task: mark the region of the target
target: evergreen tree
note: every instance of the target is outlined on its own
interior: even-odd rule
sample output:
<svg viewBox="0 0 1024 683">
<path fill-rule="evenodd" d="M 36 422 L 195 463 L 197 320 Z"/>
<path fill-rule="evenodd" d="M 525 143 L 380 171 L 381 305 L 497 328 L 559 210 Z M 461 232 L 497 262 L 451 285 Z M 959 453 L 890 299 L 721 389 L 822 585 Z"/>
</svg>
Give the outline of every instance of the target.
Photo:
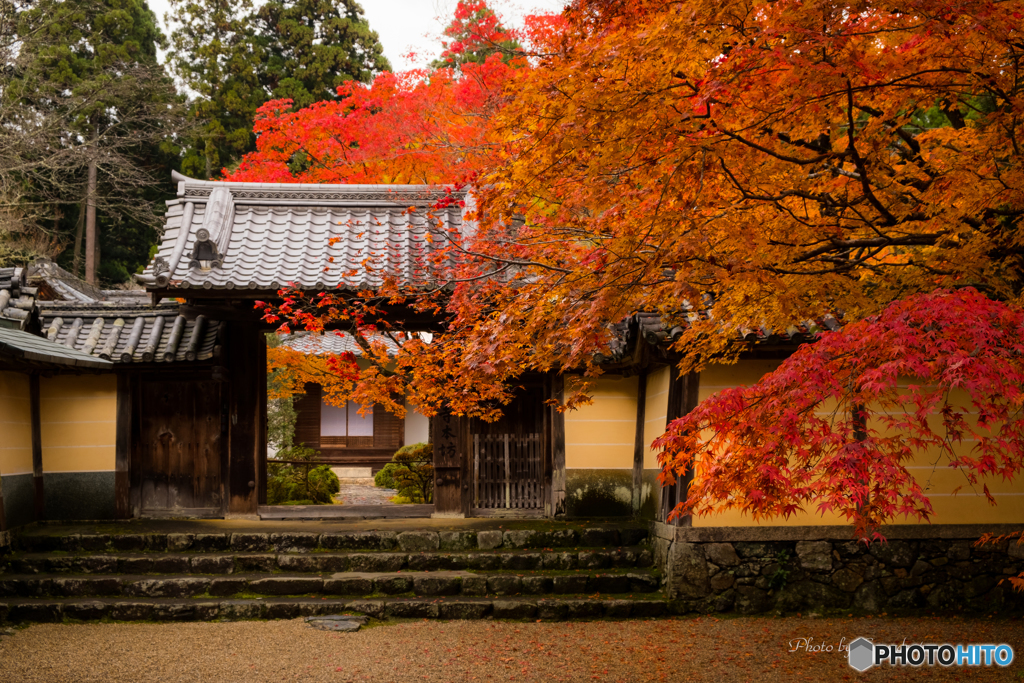
<svg viewBox="0 0 1024 683">
<path fill-rule="evenodd" d="M 256 15 L 265 58 L 261 75 L 261 83 L 272 99 L 291 98 L 299 109 L 318 101 L 335 98 L 337 86 L 349 80 L 369 82 L 375 74 L 391 69 L 375 32 L 370 29 L 359 3 L 353 0 L 272 0 L 262 6 Z"/>
<path fill-rule="evenodd" d="M 349 79 L 369 82 L 376 73 L 389 68 L 376 33 L 371 31 L 356 0 L 338 0 L 337 6 L 326 0 L 274 0 L 254 11 L 250 0 L 171 0 L 172 13 L 167 18 L 173 24 L 170 63 L 173 71 L 195 95 L 190 114 L 201 124 L 201 132 L 190 142 L 181 164 L 184 174 L 210 178 L 254 149 L 253 120 L 257 108 L 270 99 L 293 98 L 299 107 L 336 96 L 336 87 Z"/>
<path fill-rule="evenodd" d="M 254 112 L 267 98 L 259 82 L 258 73 L 262 67 L 262 56 L 255 30 L 250 0 L 171 0 L 172 11 L 166 18 L 173 25 L 169 63 L 172 71 L 194 95 L 189 113 L 200 126 L 184 153 L 181 168 L 186 175 L 209 178 L 251 149 L 253 141 L 252 129 Z"/>
<path fill-rule="evenodd" d="M 36 220 L 37 227 L 44 224 L 53 242 L 71 241 L 61 232 L 70 225 L 76 231 L 75 252 L 84 241 L 86 280 L 97 281 L 100 223 L 147 235 L 144 242 L 155 238 L 155 197 L 145 195 L 167 179 L 154 177 L 154 155 L 174 153 L 173 137 L 184 121 L 179 96 L 157 60 L 156 49 L 166 43 L 145 0 L 39 0 L 16 12 L 17 22 L 10 24 L 14 42 L 4 56 L 7 62 L 0 81 L 0 185 L 5 209 Z M 137 258 L 148 254 L 149 244 L 136 244 Z M 121 235 L 110 235 L 111 243 L 125 243 Z"/>
</svg>

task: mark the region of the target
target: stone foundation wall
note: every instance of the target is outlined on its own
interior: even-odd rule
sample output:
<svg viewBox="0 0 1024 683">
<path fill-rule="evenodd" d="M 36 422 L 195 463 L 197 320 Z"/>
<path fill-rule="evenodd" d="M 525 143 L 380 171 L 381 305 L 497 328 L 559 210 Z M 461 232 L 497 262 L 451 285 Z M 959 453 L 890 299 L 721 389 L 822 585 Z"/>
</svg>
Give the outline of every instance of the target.
<svg viewBox="0 0 1024 683">
<path fill-rule="evenodd" d="M 1024 571 L 1024 545 L 1008 542 L 976 548 L 975 542 L 984 532 L 1007 533 L 1015 529 L 976 528 L 972 525 L 915 527 L 892 527 L 883 531 L 889 542 L 866 544 L 851 540 L 849 527 L 757 527 L 677 528 L 654 523 L 655 561 L 664 568 L 667 590 L 678 612 L 804 612 L 824 609 L 849 610 L 861 613 L 951 611 L 987 612 L 1024 611 L 1024 593 L 1014 592 L 1007 578 Z"/>
</svg>

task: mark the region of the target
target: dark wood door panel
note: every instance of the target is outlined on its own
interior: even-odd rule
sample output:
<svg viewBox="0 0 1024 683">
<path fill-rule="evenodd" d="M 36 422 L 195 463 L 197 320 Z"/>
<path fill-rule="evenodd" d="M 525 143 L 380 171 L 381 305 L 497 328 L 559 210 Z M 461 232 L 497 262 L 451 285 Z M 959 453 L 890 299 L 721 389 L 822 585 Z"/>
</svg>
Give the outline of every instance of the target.
<svg viewBox="0 0 1024 683">
<path fill-rule="evenodd" d="M 141 504 L 143 512 L 157 511 L 218 508 L 222 506 L 222 474 L 221 470 L 223 443 L 221 414 L 222 408 L 220 385 L 212 381 L 153 381 L 142 383 L 141 418 Z"/>
</svg>

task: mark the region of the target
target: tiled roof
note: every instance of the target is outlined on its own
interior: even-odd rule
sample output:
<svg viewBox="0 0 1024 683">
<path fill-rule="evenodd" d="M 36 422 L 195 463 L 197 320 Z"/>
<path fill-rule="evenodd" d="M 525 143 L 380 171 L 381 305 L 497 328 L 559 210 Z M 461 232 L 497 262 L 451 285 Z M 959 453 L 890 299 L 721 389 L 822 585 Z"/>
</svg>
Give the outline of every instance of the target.
<svg viewBox="0 0 1024 683">
<path fill-rule="evenodd" d="M 161 363 L 208 360 L 214 356 L 221 322 L 208 320 L 202 315 L 191 321 L 179 314 L 179 307 L 176 303 L 154 306 L 126 304 L 122 302 L 99 302 L 91 304 L 78 304 L 39 302 L 41 331 L 49 340 L 84 353 L 90 356 L 114 361 L 119 364 L 151 362 Z"/>
<path fill-rule="evenodd" d="M 684 313 L 670 323 L 666 323 L 659 314 L 639 312 L 618 323 L 611 325 L 612 337 L 609 347 L 610 356 L 598 356 L 598 362 L 620 362 L 635 348 L 635 344 L 642 340 L 654 346 L 667 346 L 677 340 L 692 323 L 700 319 L 708 320 L 710 316 L 708 309 L 697 312 L 692 311 Z M 842 325 L 839 319 L 830 314 L 817 319 L 802 321 L 783 330 L 775 330 L 762 326 L 755 328 L 737 328 L 735 338 L 739 341 L 767 344 L 798 344 L 814 340 L 821 332 L 838 330 Z"/>
<path fill-rule="evenodd" d="M 282 342 L 283 346 L 290 347 L 303 353 L 315 355 L 336 354 L 348 352 L 360 357 L 364 352 L 352 335 L 342 332 L 327 332 L 323 334 L 311 333 L 298 333 L 291 335 Z M 375 335 L 370 339 L 383 342 L 392 356 L 397 352 L 398 348 L 392 340 L 383 335 Z"/>
<path fill-rule="evenodd" d="M 336 288 L 374 289 L 389 275 L 405 285 L 418 286 L 430 284 L 429 254 L 444 241 L 439 228 L 463 230 L 462 209 L 456 205 L 431 212 L 444 226 L 428 225 L 425 210 L 446 195 L 431 186 L 399 185 L 330 185 L 235 183 L 194 180 L 174 173 L 178 185 L 178 199 L 168 202 L 165 230 L 156 257 L 136 279 L 150 290 L 213 289 L 273 291 L 288 285 L 308 289 Z M 464 199 L 464 193 L 453 193 L 456 200 Z"/>
<path fill-rule="evenodd" d="M 22 363 L 26 362 L 50 365 L 97 369 L 109 369 L 113 367 L 111 362 L 93 357 L 80 351 L 69 348 L 26 332 L 0 327 L 0 359 L 10 358 Z"/>
<path fill-rule="evenodd" d="M 31 319 L 36 297 L 38 292 L 37 288 L 26 285 L 24 269 L 19 267 L 0 268 L 0 327 L 13 328 L 21 330 L 25 329 Z"/>
<path fill-rule="evenodd" d="M 39 259 L 28 267 L 27 280 L 29 284 L 37 286 L 39 290 L 39 297 L 44 300 L 67 301 L 86 303 L 97 301 L 103 299 L 105 292 L 96 286 L 88 283 L 47 259 Z"/>
</svg>

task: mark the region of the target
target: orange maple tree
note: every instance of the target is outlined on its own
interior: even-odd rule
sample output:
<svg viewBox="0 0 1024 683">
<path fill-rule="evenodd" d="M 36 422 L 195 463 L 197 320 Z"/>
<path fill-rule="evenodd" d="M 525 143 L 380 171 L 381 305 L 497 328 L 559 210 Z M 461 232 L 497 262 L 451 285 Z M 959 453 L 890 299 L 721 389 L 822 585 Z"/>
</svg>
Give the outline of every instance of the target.
<svg viewBox="0 0 1024 683">
<path fill-rule="evenodd" d="M 272 400 L 288 398 L 304 393 L 306 385 L 310 383 L 320 385 L 323 399 L 333 405 L 344 406 L 359 378 L 359 368 L 353 353 L 326 354 L 308 354 L 283 344 L 267 348 L 267 373 L 273 376 L 273 381 L 268 383 L 268 399 Z"/>
<path fill-rule="evenodd" d="M 447 402 L 458 412 L 482 411 L 524 369 L 572 368 L 592 377 L 614 336 L 610 324 L 640 310 L 661 313 L 686 371 L 739 357 L 736 330 L 760 326 L 778 330 L 834 312 L 847 322 L 874 321 L 842 341 L 850 354 L 881 363 L 889 352 L 926 378 L 942 369 L 946 356 L 927 357 L 928 326 L 946 324 L 938 309 L 955 300 L 970 308 L 989 300 L 1002 302 L 993 320 L 1002 320 L 1020 305 L 1024 178 L 1020 146 L 1024 137 L 1024 39 L 1018 2 L 901 0 L 894 4 L 727 0 L 712 5 L 694 0 L 575 0 L 560 20 L 547 23 L 516 66 L 494 58 L 454 73 L 353 87 L 331 117 L 274 109 L 260 125 L 260 150 L 233 179 L 326 182 L 476 182 L 476 232 L 450 238 L 454 261 L 434 264 L 439 287 L 426 293 L 409 291 L 397 283 L 353 299 L 336 293 L 284 293 L 285 306 L 267 312 L 306 328 L 345 323 L 357 330 L 378 331 L 384 302 L 438 312 L 445 324 L 429 345 L 418 337 L 401 338 L 403 351 L 356 384 L 373 392 L 403 390 L 430 411 Z M 870 506 L 862 489 L 840 492 L 823 451 L 811 456 L 823 477 L 818 486 L 785 479 L 792 491 L 757 510 L 786 513 L 792 504 L 838 509 L 866 530 L 901 512 L 925 513 L 928 506 L 899 475 L 899 452 L 887 450 L 889 477 L 875 468 Z M 715 422 L 735 442 L 769 418 L 735 403 L 732 428 L 707 411 L 671 428 L 663 442 L 669 478 L 689 467 L 698 453 L 710 468 L 735 455 L 680 436 L 702 419 Z M 746 477 L 732 476 L 730 488 L 704 488 L 694 505 L 713 505 L 739 490 L 763 492 L 751 446 L 734 463 Z M 926 306 L 931 322 L 894 328 L 888 305 Z M 991 335 L 977 339 L 976 356 L 998 360 L 1001 341 Z M 806 411 L 789 421 L 794 440 L 814 430 Z M 782 373 L 812 361 L 825 373 L 825 358 L 804 351 Z M 987 461 L 958 458 L 953 465 L 981 475 Z M 829 438 L 852 439 L 848 419 Z M 983 293 L 960 300 L 954 292 L 966 286 Z M 872 398 L 868 387 L 857 387 L 850 399 Z M 842 371 L 855 379 L 869 370 L 860 366 Z M 1008 424 L 1020 419 L 1018 407 L 1005 413 Z M 806 402 L 822 398 L 804 386 Z"/>
</svg>

